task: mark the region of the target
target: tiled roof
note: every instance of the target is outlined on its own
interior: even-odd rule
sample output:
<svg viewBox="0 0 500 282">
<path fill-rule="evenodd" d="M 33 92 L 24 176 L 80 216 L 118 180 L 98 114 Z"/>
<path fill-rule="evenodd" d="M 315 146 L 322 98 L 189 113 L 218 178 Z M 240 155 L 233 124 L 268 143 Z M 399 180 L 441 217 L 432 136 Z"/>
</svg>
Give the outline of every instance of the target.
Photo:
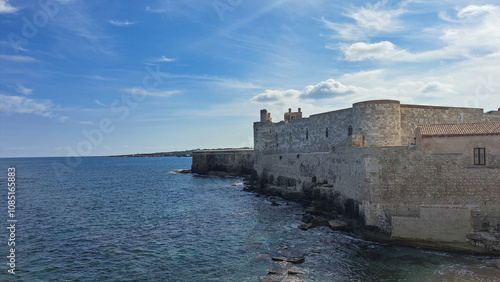
<svg viewBox="0 0 500 282">
<path fill-rule="evenodd" d="M 486 122 L 484 123 L 474 123 L 452 124 L 443 124 L 423 125 L 419 125 L 421 134 L 423 136 L 450 136 L 473 135 L 483 135 L 500 134 L 500 122 Z"/>
</svg>

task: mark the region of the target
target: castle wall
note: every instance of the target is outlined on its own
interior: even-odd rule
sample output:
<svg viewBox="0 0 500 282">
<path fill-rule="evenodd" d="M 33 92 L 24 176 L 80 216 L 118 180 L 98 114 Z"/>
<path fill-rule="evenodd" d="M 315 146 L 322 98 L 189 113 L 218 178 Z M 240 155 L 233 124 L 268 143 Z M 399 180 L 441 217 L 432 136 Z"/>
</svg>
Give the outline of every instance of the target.
<svg viewBox="0 0 500 282">
<path fill-rule="evenodd" d="M 352 109 L 342 110 L 313 115 L 308 118 L 296 119 L 289 122 L 269 123 L 254 123 L 254 148 L 258 151 L 269 153 L 319 152 L 326 152 L 331 150 L 333 146 L 348 137 L 348 129 L 352 122 Z"/>
<path fill-rule="evenodd" d="M 474 108 L 441 107 L 414 105 L 401 105 L 399 101 L 389 100 L 373 100 L 354 104 L 352 108 L 312 115 L 308 118 L 301 118 L 289 121 L 273 123 L 267 119 L 267 111 L 261 113 L 261 122 L 254 123 L 254 147 L 256 151 L 267 153 L 322 152 L 328 152 L 337 144 L 351 134 L 364 135 L 367 146 L 405 146 L 415 143 L 415 129 L 417 125 L 466 123 L 493 121 L 500 121 L 500 111 L 494 111 L 484 114 L 482 109 Z"/>
<path fill-rule="evenodd" d="M 345 199 L 351 199 L 361 202 L 365 197 L 363 188 L 364 184 L 364 168 L 361 151 L 356 150 L 350 146 L 340 146 L 333 152 L 297 153 L 257 154 L 254 167 L 258 175 L 264 180 L 262 184 L 271 186 L 280 191 L 280 194 L 287 194 L 304 195 L 305 190 L 318 183 L 328 184 Z M 352 142 L 350 137 L 344 143 Z"/>
<path fill-rule="evenodd" d="M 204 151 L 197 151 L 193 152 L 193 156 L 191 171 L 194 173 L 199 173 L 204 174 L 210 172 L 221 172 L 228 173 L 232 175 L 242 175 L 249 174 L 253 171 L 254 159 L 254 150 L 206 150 Z"/>
<path fill-rule="evenodd" d="M 426 239 L 445 242 L 449 235 L 442 230 L 460 230 L 460 237 L 453 237 L 454 241 L 465 242 L 468 234 L 464 230 L 464 224 L 470 227 L 467 232 L 500 232 L 500 167 L 470 166 L 470 154 L 425 154 L 419 145 L 407 147 L 361 148 L 365 151 L 366 177 L 366 199 L 364 203 L 365 219 L 365 224 L 376 226 L 387 232 L 392 232 L 393 237 L 400 237 L 409 236 L 405 239 Z M 404 231 L 407 227 L 414 224 L 427 227 L 414 233 Z M 468 210 L 469 216 L 463 216 L 463 208 Z M 498 159 L 500 154 L 491 154 L 494 158 Z M 429 208 L 433 209 L 432 213 L 427 212 Z M 391 220 L 396 217 L 396 221 Z"/>
<path fill-rule="evenodd" d="M 381 146 L 397 146 L 401 144 L 400 129 L 401 125 L 400 102 L 391 100 L 378 100 L 376 101 L 368 101 L 354 104 L 353 107 L 354 134 L 358 134 L 365 135 L 365 140 L 368 146 L 374 145 Z"/>
</svg>

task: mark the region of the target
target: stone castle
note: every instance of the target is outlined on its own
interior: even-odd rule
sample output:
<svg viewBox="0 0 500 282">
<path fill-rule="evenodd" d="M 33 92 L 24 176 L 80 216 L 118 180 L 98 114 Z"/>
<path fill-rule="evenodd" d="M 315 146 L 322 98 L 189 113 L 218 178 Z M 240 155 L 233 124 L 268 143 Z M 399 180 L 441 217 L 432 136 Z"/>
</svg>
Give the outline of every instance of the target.
<svg viewBox="0 0 500 282">
<path fill-rule="evenodd" d="M 344 218 L 351 218 L 359 223 L 364 234 L 391 241 L 445 248 L 483 252 L 500 252 L 500 110 L 485 113 L 481 108 L 440 107 L 417 105 L 405 105 L 393 100 L 377 100 L 357 103 L 350 108 L 303 117 L 300 109 L 295 113 L 290 109 L 284 116 L 284 120 L 276 123 L 272 121 L 271 114 L 262 109 L 259 121 L 254 123 L 254 150 L 212 151 L 200 151 L 193 154 L 192 172 L 224 171 L 234 174 L 252 174 L 254 189 L 284 197 L 311 200 L 316 207 Z"/>
</svg>

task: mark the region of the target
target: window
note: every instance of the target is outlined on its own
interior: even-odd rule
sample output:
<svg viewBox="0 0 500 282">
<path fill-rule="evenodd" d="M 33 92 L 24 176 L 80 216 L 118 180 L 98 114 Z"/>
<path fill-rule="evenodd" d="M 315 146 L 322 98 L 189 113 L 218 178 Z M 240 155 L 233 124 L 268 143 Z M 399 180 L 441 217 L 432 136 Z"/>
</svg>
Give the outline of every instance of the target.
<svg viewBox="0 0 500 282">
<path fill-rule="evenodd" d="M 326 135 L 327 139 L 329 135 L 329 131 L 327 127 L 326 129 Z"/>
<path fill-rule="evenodd" d="M 308 140 L 308 134 L 309 136 L 308 132 L 308 129 L 306 129 L 306 140 Z"/>
<path fill-rule="evenodd" d="M 349 125 L 348 128 L 348 136 L 351 136 L 353 133 L 353 129 L 351 125 Z"/>
<path fill-rule="evenodd" d="M 485 148 L 474 148 L 474 165 L 486 165 L 486 157 Z"/>
</svg>

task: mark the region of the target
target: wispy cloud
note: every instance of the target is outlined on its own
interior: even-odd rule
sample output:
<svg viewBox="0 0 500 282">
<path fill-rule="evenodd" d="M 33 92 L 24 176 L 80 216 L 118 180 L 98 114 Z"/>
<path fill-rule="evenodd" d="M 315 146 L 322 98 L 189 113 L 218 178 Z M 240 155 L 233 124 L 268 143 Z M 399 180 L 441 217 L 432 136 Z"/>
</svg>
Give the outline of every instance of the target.
<svg viewBox="0 0 500 282">
<path fill-rule="evenodd" d="M 135 95 L 145 96 L 160 97 L 166 98 L 176 94 L 180 94 L 182 92 L 178 90 L 169 91 L 153 90 L 147 90 L 140 88 L 126 88 L 128 89 L 123 89 L 124 92 L 129 93 Z"/>
<path fill-rule="evenodd" d="M 26 95 L 31 95 L 33 92 L 33 90 L 26 87 L 21 84 L 17 84 L 15 88 L 16 91 L 21 94 Z"/>
<path fill-rule="evenodd" d="M 37 60 L 33 58 L 28 56 L 14 55 L 0 55 L 0 60 L 4 60 L 16 62 L 22 63 L 23 62 L 36 62 Z"/>
<path fill-rule="evenodd" d="M 402 28 L 399 17 L 406 12 L 402 7 L 407 4 L 402 3 L 396 8 L 387 6 L 387 1 L 380 1 L 373 5 L 369 4 L 364 7 L 359 7 L 343 14 L 346 17 L 350 18 L 356 22 L 354 23 L 338 23 L 330 21 L 323 17 L 322 20 L 323 24 L 329 29 L 334 30 L 342 39 L 350 41 L 363 40 L 383 33 L 396 31 Z"/>
<path fill-rule="evenodd" d="M 8 1 L 9 0 L 0 0 L 0 14 L 6 14 L 18 12 L 19 8 L 14 7 L 9 4 Z"/>
<path fill-rule="evenodd" d="M 80 121 L 79 124 L 86 125 L 94 125 L 94 122 L 90 121 Z"/>
<path fill-rule="evenodd" d="M 127 20 L 123 21 L 115 20 L 109 20 L 109 23 L 115 26 L 124 27 L 132 25 L 136 24 L 134 23 L 136 22 L 132 22 Z"/>
<path fill-rule="evenodd" d="M 168 58 L 164 56 L 160 56 L 162 57 L 150 59 L 149 62 L 154 63 L 173 62 L 177 60 L 174 58 Z"/>
<path fill-rule="evenodd" d="M 100 101 L 96 99 L 94 100 L 98 105 L 102 106 L 106 106 L 106 105 L 100 102 Z"/>
<path fill-rule="evenodd" d="M 61 117 L 53 113 L 55 106 L 53 102 L 49 100 L 37 100 L 28 98 L 21 96 L 12 96 L 0 94 L 0 111 L 8 113 L 33 114 L 39 116 L 51 118 L 56 118 L 65 119 L 68 117 Z"/>
<path fill-rule="evenodd" d="M 170 11 L 167 9 L 162 8 L 160 9 L 156 9 L 152 8 L 149 6 L 147 6 L 145 10 L 146 12 L 155 13 L 166 13 Z"/>
</svg>

